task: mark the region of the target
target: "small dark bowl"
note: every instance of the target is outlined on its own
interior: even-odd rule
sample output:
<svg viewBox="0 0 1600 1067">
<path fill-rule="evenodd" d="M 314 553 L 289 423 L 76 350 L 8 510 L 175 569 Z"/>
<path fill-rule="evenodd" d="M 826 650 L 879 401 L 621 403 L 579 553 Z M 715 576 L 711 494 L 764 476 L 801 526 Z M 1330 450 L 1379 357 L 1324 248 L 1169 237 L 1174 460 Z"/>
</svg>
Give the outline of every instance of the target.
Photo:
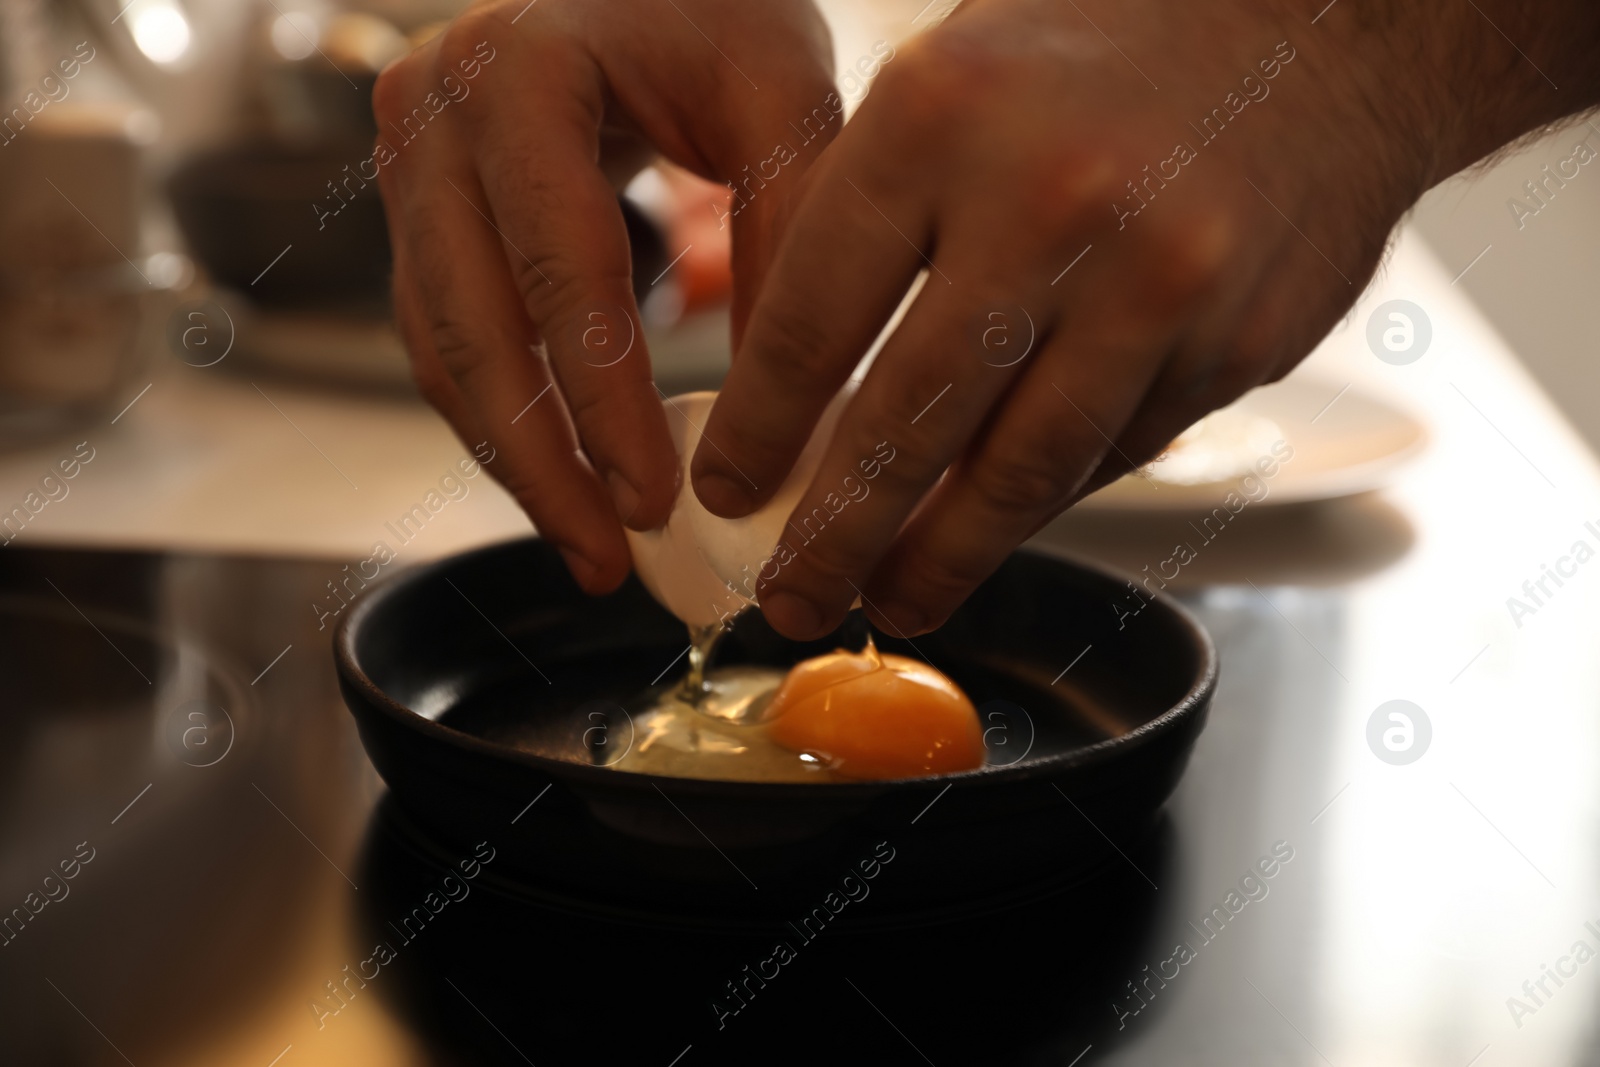
<svg viewBox="0 0 1600 1067">
<path fill-rule="evenodd" d="M 391 261 L 383 207 L 376 184 L 360 175 L 358 164 L 370 157 L 371 148 L 354 142 L 347 148 L 289 148 L 269 142 L 256 142 L 206 153 L 185 161 L 168 181 L 167 189 L 180 229 L 198 259 L 218 282 L 247 295 L 266 307 L 297 307 L 359 303 L 381 305 L 387 298 Z"/>
<path fill-rule="evenodd" d="M 178 224 L 190 248 L 216 281 L 270 308 L 360 307 L 387 309 L 392 261 L 384 209 L 371 164 L 371 139 L 365 138 L 341 146 L 291 147 L 263 140 L 203 153 L 185 161 L 167 181 L 167 190 Z M 658 227 L 631 201 L 619 197 L 619 207 L 631 246 L 634 295 L 640 301 L 669 263 L 665 240 Z M 446 188 L 440 196 L 455 196 Z"/>
<path fill-rule="evenodd" d="M 619 705 L 682 671 L 685 631 L 634 579 L 612 595 L 592 599 L 576 588 L 554 548 L 532 539 L 482 549 L 419 569 L 369 592 L 339 622 L 334 645 L 341 687 L 373 763 L 392 789 L 399 820 L 442 864 L 469 857 L 481 841 L 495 852 L 484 878 L 508 893 L 594 917 L 725 927 L 806 911 L 883 846 L 894 851 L 897 891 L 890 903 L 852 909 L 852 921 L 918 922 L 1031 899 L 1086 880 L 1147 832 L 1181 775 L 1204 720 L 1217 675 L 1215 649 L 1195 618 L 1161 595 L 1138 611 L 1126 582 L 1072 561 L 1017 551 L 940 630 L 910 642 L 879 637 L 879 647 L 928 660 L 964 687 L 982 715 L 990 763 L 979 770 L 907 780 L 849 783 L 757 783 L 663 777 L 618 771 L 592 762 L 591 753 L 630 743 Z M 726 639 L 717 662 L 786 665 L 840 644 L 836 636 L 803 645 L 782 639 L 750 612 Z"/>
</svg>

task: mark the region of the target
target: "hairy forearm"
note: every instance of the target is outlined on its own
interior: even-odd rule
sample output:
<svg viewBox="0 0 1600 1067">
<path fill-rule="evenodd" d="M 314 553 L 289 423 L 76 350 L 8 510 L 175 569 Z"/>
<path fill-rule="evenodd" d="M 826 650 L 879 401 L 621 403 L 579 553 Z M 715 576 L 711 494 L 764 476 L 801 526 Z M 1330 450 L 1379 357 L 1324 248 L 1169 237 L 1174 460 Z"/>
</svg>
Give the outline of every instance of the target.
<svg viewBox="0 0 1600 1067">
<path fill-rule="evenodd" d="M 1326 62 L 1350 64 L 1348 74 L 1365 107 L 1404 138 L 1391 149 L 1399 156 L 1409 155 L 1406 178 L 1414 184 L 1414 196 L 1530 132 L 1541 131 L 1600 103 L 1600 5 L 1590 0 L 1558 0 L 1533 5 L 1525 0 L 1385 0 L 1379 3 L 1339 0 L 1320 14 L 1315 28 L 1339 43 Z M 1308 49 L 1315 64 L 1317 49 Z"/>
</svg>

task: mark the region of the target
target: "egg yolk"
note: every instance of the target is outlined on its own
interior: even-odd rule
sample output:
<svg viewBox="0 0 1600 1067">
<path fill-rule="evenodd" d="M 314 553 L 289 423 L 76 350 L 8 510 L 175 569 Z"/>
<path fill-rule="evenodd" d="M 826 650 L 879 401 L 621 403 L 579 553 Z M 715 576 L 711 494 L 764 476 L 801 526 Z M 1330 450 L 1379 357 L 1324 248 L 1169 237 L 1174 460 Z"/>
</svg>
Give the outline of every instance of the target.
<svg viewBox="0 0 1600 1067">
<path fill-rule="evenodd" d="M 985 753 L 978 714 L 970 700 L 948 677 L 922 662 L 894 654 L 880 654 L 870 644 L 861 654 L 840 651 L 802 662 L 791 670 L 769 704 L 765 719 L 769 737 L 785 748 L 822 757 L 839 776 L 860 779 L 891 779 L 972 769 L 983 765 Z"/>
</svg>

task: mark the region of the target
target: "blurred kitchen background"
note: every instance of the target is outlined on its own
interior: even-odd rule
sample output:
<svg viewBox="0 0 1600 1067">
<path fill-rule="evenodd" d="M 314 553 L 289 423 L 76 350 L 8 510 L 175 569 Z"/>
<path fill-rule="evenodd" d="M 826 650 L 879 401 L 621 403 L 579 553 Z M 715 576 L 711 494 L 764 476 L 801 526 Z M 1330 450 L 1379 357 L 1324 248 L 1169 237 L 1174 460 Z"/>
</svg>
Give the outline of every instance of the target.
<svg viewBox="0 0 1600 1067">
<path fill-rule="evenodd" d="M 1530 140 L 1434 188 L 1416 208 L 1412 223 L 1463 288 L 1518 355 L 1592 449 L 1600 444 L 1600 364 L 1596 342 L 1595 278 L 1600 277 L 1600 168 L 1576 163 L 1574 148 L 1579 142 L 1600 153 L 1600 123 L 1580 122 Z M 1576 178 L 1549 180 L 1548 173 L 1577 169 Z"/>
</svg>

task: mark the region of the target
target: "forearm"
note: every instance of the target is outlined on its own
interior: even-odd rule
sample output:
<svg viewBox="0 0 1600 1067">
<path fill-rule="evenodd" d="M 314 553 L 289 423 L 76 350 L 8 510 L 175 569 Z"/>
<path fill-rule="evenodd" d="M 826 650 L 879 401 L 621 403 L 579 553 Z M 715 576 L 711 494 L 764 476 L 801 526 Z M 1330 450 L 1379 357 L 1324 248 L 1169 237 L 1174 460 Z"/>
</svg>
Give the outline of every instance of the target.
<svg viewBox="0 0 1600 1067">
<path fill-rule="evenodd" d="M 1367 4 L 1341 0 L 1323 11 L 1306 39 L 1310 64 L 1349 63 L 1352 88 L 1380 123 L 1394 125 L 1393 162 L 1414 185 L 1412 197 L 1530 132 L 1545 129 L 1600 103 L 1600 5 L 1588 0 L 1559 0 L 1535 5 L 1522 0 L 1442 0 L 1426 3 L 1404 0 Z M 1323 55 L 1316 38 L 1327 34 L 1336 45 Z"/>
</svg>

